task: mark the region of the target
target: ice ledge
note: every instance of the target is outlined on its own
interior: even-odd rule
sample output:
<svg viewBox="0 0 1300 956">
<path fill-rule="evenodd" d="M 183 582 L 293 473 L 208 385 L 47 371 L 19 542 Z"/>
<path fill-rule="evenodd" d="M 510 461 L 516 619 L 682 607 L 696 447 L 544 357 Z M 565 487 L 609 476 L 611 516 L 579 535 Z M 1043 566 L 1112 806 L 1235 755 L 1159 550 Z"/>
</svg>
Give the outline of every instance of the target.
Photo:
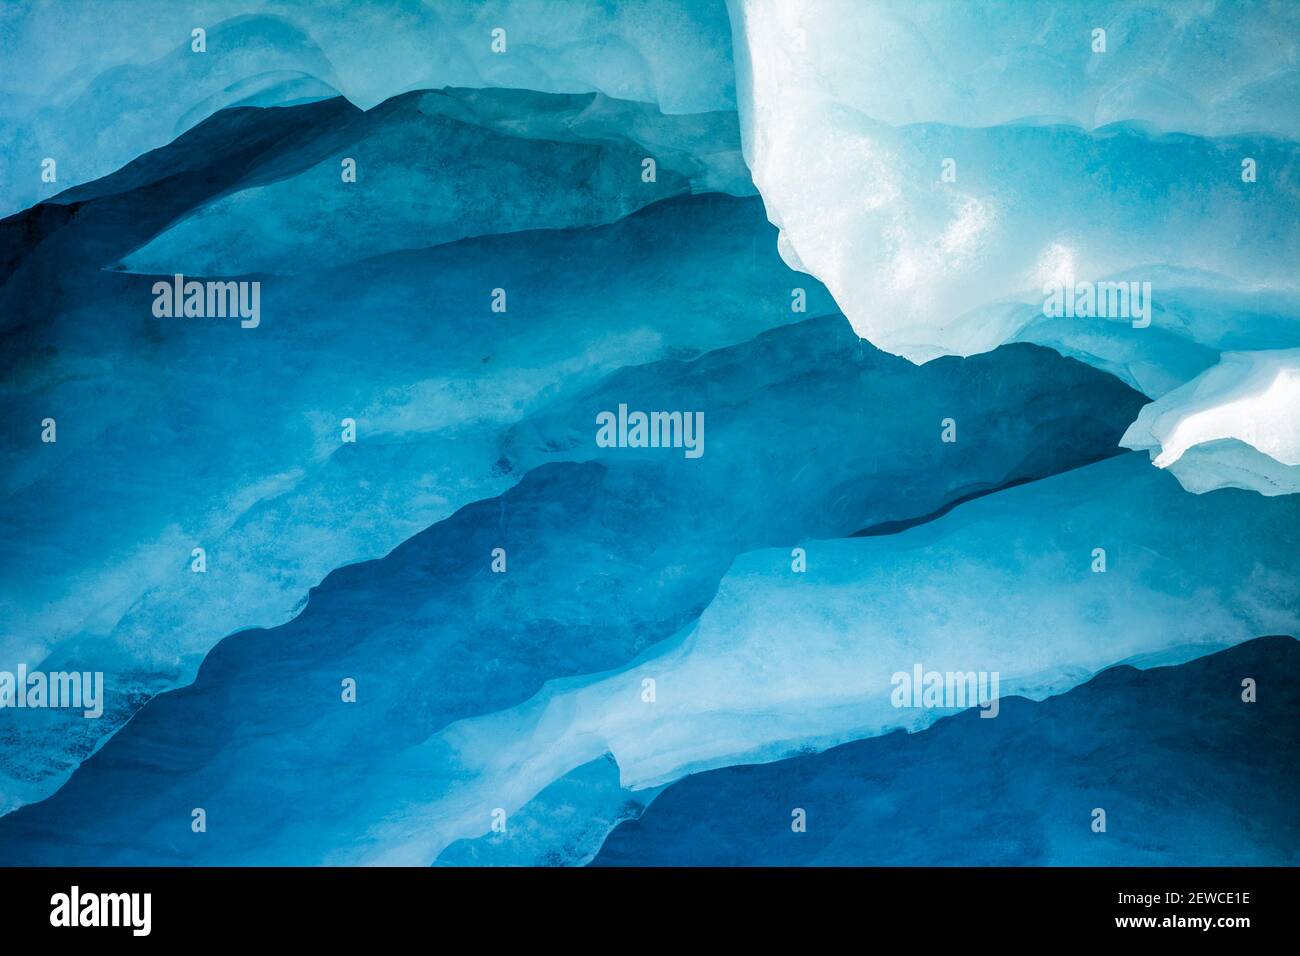
<svg viewBox="0 0 1300 956">
<path fill-rule="evenodd" d="M 1148 451 L 1155 466 L 1169 469 L 1187 490 L 1199 493 L 1225 487 L 1237 487 L 1272 495 L 1300 492 L 1300 349 L 1223 353 L 1219 363 L 1143 408 L 1120 442 L 1126 448 Z"/>
</svg>

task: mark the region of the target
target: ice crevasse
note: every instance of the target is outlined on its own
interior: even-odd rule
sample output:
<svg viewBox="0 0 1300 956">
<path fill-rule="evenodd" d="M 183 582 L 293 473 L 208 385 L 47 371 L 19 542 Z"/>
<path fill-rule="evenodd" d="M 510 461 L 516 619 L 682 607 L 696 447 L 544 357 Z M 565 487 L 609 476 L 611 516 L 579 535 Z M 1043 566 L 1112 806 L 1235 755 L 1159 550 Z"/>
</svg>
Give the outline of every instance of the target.
<svg viewBox="0 0 1300 956">
<path fill-rule="evenodd" d="M 883 349 L 921 363 L 943 355 L 971 355 L 1013 340 L 1040 343 L 1118 375 L 1154 400 L 1122 441 L 1168 467 L 1191 492 L 1238 486 L 1272 495 L 1300 491 L 1294 451 L 1300 438 L 1300 406 L 1293 386 L 1300 369 L 1300 188 L 1300 7 L 1287 3 L 1165 5 L 1133 0 L 1056 6 L 1017 2 L 955 4 L 909 0 L 729 0 L 744 153 L 788 263 L 822 279 L 858 333 Z"/>
</svg>

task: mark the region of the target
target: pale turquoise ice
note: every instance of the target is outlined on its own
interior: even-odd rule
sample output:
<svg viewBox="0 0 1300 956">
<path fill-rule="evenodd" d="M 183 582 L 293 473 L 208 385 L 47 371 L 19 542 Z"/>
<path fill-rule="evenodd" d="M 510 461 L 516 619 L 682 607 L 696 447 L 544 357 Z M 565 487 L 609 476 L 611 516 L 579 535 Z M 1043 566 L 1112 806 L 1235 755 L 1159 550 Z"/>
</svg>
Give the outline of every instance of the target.
<svg viewBox="0 0 1300 956">
<path fill-rule="evenodd" d="M 1066 343 L 1067 353 L 1111 370 L 1118 364 L 1159 380 L 1153 398 L 1204 370 L 1171 381 L 1194 346 L 1217 347 L 1199 333 L 1225 301 L 1239 315 L 1257 302 L 1262 312 L 1255 341 L 1249 323 L 1235 349 L 1293 349 L 1300 345 L 1300 311 L 1296 310 L 1300 256 L 1300 146 L 1300 5 L 1283 2 L 1168 4 L 1139 0 L 1054 4 L 1001 0 L 977 4 L 900 0 L 730 0 L 744 152 L 788 262 L 821 278 L 859 334 L 886 350 L 920 363 L 945 354 L 970 355 L 1012 340 Z M 1150 283 L 1158 315 L 1122 331 L 1097 318 L 1070 318 L 1071 331 L 1041 325 L 1048 285 L 1104 280 Z M 1193 491 L 1231 483 L 1273 494 L 1279 460 L 1246 440 L 1184 457 L 1176 473 Z M 1300 434 L 1300 407 L 1288 402 L 1267 412 L 1295 441 Z M 1168 323 L 1167 302 L 1178 295 L 1197 303 L 1198 321 Z M 1242 412 L 1234 432 L 1259 430 L 1250 412 Z M 1177 275 L 1177 290 L 1162 283 Z"/>
<path fill-rule="evenodd" d="M 160 147 L 217 110 L 242 103 L 270 105 L 341 93 L 364 109 L 408 90 L 445 87 L 510 87 L 562 93 L 601 92 L 611 96 L 654 103 L 670 114 L 735 109 L 727 14 L 723 0 L 641 0 L 617 4 L 582 4 L 561 0 L 391 0 L 380 3 L 321 4 L 296 0 L 204 0 L 180 5 L 166 0 L 133 0 L 126 4 L 20 0 L 0 7 L 0 52 L 5 68 L 0 84 L 6 103 L 0 133 L 1 217 L 72 186 L 101 177 L 149 150 Z M 42 182 L 39 163 L 47 156 L 58 159 L 58 184 Z M 193 29 L 206 29 L 206 54 L 191 50 Z M 493 52 L 493 30 L 505 30 L 505 53 Z"/>
</svg>

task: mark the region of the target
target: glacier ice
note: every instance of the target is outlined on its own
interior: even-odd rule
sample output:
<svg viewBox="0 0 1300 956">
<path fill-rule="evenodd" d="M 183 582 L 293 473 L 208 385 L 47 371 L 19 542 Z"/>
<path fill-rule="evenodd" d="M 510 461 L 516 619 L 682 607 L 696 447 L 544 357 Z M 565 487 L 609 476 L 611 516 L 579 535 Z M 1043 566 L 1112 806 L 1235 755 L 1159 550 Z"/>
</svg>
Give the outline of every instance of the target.
<svg viewBox="0 0 1300 956">
<path fill-rule="evenodd" d="M 1218 291 L 1224 274 L 1252 290 L 1294 290 L 1294 263 L 1300 260 L 1300 236 L 1293 227 L 1300 201 L 1289 182 L 1300 173 L 1300 149 L 1293 144 L 1259 145 L 1170 135 L 1155 137 L 1128 125 L 1090 132 L 1063 126 L 1023 126 L 980 129 L 918 125 L 898 130 L 863 121 L 850 131 L 837 128 L 831 149 L 812 137 L 800 138 L 778 175 L 759 164 L 754 178 L 782 235 L 783 248 L 798 253 L 791 263 L 821 277 L 860 334 L 886 350 L 920 362 L 945 354 L 967 355 L 990 349 L 1020 333 L 1023 322 L 1046 311 L 1045 287 L 1108 280 L 1151 283 L 1150 304 L 1158 304 L 1166 291 L 1158 282 L 1167 270 L 1180 270 L 1181 283 Z M 1266 155 L 1277 175 L 1247 186 L 1235 176 L 1236 158 L 1247 150 Z M 957 183 L 939 182 L 943 157 L 960 157 Z M 1071 319 L 1077 326 L 1095 326 L 1108 317 L 1138 320 L 1138 315 L 1102 315 Z M 788 210 L 769 181 L 792 181 Z M 1003 315 L 996 310 L 1008 301 L 1032 306 Z M 1129 335 L 1137 338 L 1160 326 L 1131 326 Z M 1300 317 L 1292 314 L 1290 332 L 1300 336 Z"/>
<path fill-rule="evenodd" d="M 750 779 L 784 780 L 790 757 L 864 737 L 866 754 L 927 747 L 973 722 L 987 744 L 1005 725 L 893 707 L 889 675 L 910 665 L 1001 673 L 1001 691 L 1041 698 L 1072 688 L 1119 659 L 1141 667 L 1187 660 L 1264 633 L 1296 630 L 1300 373 L 1297 8 L 1279 3 L 1169 5 L 1136 0 L 1075 4 L 730 0 L 655 0 L 585 6 L 549 0 L 399 0 L 338 15 L 294 0 L 136 4 L 153 28 L 124 36 L 123 20 L 66 1 L 0 7 L 7 202 L 39 204 L 0 221 L 0 314 L 5 443 L 0 443 L 0 661 L 106 670 L 111 692 L 103 721 L 6 711 L 0 738 L 0 861 L 54 863 L 586 863 L 610 828 L 679 801 L 681 776 L 746 762 Z M 151 285 L 177 272 L 247 278 L 265 285 L 261 326 L 156 320 Z M 687 410 L 709 426 L 702 458 L 593 442 L 598 416 L 622 408 Z M 216 823 L 212 839 L 184 840 L 197 792 Z M 1114 709 L 1104 691 L 1147 676 L 1117 668 L 1082 695 Z M 1010 712 L 1061 713 L 1079 696 L 1042 706 L 1009 699 Z M 36 422 L 57 415 L 60 442 L 36 445 Z M 208 571 L 188 573 L 193 546 L 207 548 Z M 38 162 L 54 154 L 58 182 L 40 181 Z M 206 28 L 209 53 L 188 48 L 194 26 Z M 357 183 L 340 180 L 341 158 L 357 159 Z M 853 860 L 850 837 L 822 859 Z"/>
<path fill-rule="evenodd" d="M 0 156 L 0 168 L 6 187 L 0 213 L 3 217 L 76 185 L 96 180 L 152 149 L 160 147 L 222 108 L 250 105 L 271 106 L 337 96 L 339 80 L 327 56 L 301 29 L 278 17 L 252 14 L 209 23 L 209 41 L 222 55 L 195 54 L 190 50 L 192 13 L 178 10 L 170 14 L 185 21 L 172 32 L 135 31 L 167 44 L 154 58 L 135 62 L 109 62 L 107 58 L 135 44 L 110 45 L 99 31 L 110 21 L 127 19 L 107 9 L 89 18 L 82 7 L 69 4 L 59 8 L 30 7 L 15 25 L 6 25 L 6 86 L 15 83 L 27 94 L 7 109 L 0 123 L 0 137 L 9 144 Z M 72 32 L 85 32 L 79 44 L 51 26 L 51 19 L 63 19 Z M 55 181 L 42 180 L 42 160 L 55 159 Z M 63 58 L 73 49 L 87 58 L 80 66 Z M 90 62 L 105 57 L 97 72 Z M 57 38 L 58 51 L 49 49 Z"/>
<path fill-rule="evenodd" d="M 940 520 L 897 535 L 809 543 L 807 575 L 791 574 L 787 551 L 761 551 L 737 557 L 704 616 L 665 650 L 590 684 L 547 692 L 514 714 L 495 715 L 480 724 L 528 726 L 527 746 L 539 745 L 542 725 L 557 736 L 554 746 L 597 747 L 612 751 L 629 786 L 654 785 L 722 760 L 774 755 L 797 746 L 920 726 L 934 716 L 891 707 L 889 675 L 920 661 L 940 669 L 1001 671 L 1003 693 L 1043 697 L 1117 661 L 1155 652 L 1187 657 L 1264 634 L 1293 631 L 1300 622 L 1300 586 L 1294 578 L 1298 507 L 1293 500 L 1268 501 L 1232 489 L 1201 498 L 1170 493 L 1169 479 L 1127 455 L 972 501 Z M 644 708 L 635 692 L 646 675 L 656 679 L 659 705 Z M 1089 559 L 1097 546 L 1106 549 L 1107 571 L 1093 574 Z"/>
<path fill-rule="evenodd" d="M 669 196 L 708 191 L 752 196 L 753 188 L 739 151 L 739 135 L 734 112 L 665 116 L 654 107 L 593 94 L 555 95 L 519 90 L 449 90 L 406 93 L 359 115 L 330 141 L 331 152 L 320 161 L 273 182 L 254 181 L 203 204 L 124 259 L 120 268 L 141 273 L 204 275 L 302 272 L 402 249 L 419 248 L 485 234 L 605 224 Z M 345 157 L 355 161 L 356 183 L 341 182 L 341 163 Z M 655 177 L 648 183 L 643 176 L 644 158 L 656 161 Z"/>
<path fill-rule="evenodd" d="M 1091 0 L 1087 3 L 1050 4 L 1005 0 L 963 5 L 937 0 L 729 0 L 741 106 L 753 112 L 756 138 L 785 135 L 771 124 L 796 125 L 808 117 L 795 113 L 778 114 L 781 102 L 822 111 L 852 110 L 895 127 L 927 122 L 988 128 L 1032 117 L 1057 117 L 1088 129 L 1121 120 L 1145 120 L 1167 131 L 1211 135 L 1262 131 L 1300 139 L 1300 119 L 1293 106 L 1300 98 L 1298 14 L 1293 4 L 1275 0 L 1245 5 L 1219 0 L 1173 5 L 1152 0 Z M 1095 29 L 1106 30 L 1106 52 L 1093 53 Z"/>
<path fill-rule="evenodd" d="M 1296 708 L 1300 705 L 1300 646 L 1293 637 L 1263 637 L 1178 666 L 1138 670 L 1124 666 L 1107 669 L 1084 685 L 1039 703 L 1007 698 L 996 720 L 983 720 L 970 710 L 915 734 L 892 733 L 762 765 L 728 767 L 688 777 L 659 793 L 645 815 L 631 815 L 609 835 L 594 865 L 677 866 L 1017 866 L 1032 865 L 1119 866 L 1294 865 L 1300 861 L 1300 822 L 1294 812 L 1300 781 L 1287 760 L 1297 744 Z M 1233 692 L 1244 674 L 1266 675 L 1272 693 L 1246 708 Z M 1104 840 L 1080 824 L 1096 806 L 1107 809 L 1110 825 Z M 803 811 L 807 830 L 795 834 L 791 827 L 792 807 Z M 529 815 L 551 808 L 540 801 Z"/>
<path fill-rule="evenodd" d="M 218 194 L 301 174 L 334 153 L 362 113 L 341 99 L 298 107 L 225 109 L 160 150 L 145 154 L 117 172 L 0 224 L 0 309 L 6 337 L 3 539 L 2 653 L 27 663 L 99 660 L 111 680 L 110 713 L 95 727 L 39 715 L 3 744 L 4 809 L 42 795 L 150 694 L 188 679 L 207 647 L 236 628 L 284 621 L 311 587 L 339 564 L 378 556 L 467 501 L 499 492 L 517 479 L 500 462 L 503 430 L 528 412 L 625 364 L 696 354 L 791 319 L 790 288 L 799 285 L 815 313 L 833 307 L 818 282 L 787 271 L 776 256 L 758 201 L 704 193 L 681 196 L 600 228 L 505 234 L 380 256 L 284 279 L 264 277 L 264 323 L 251 333 L 202 323 L 161 323 L 150 314 L 152 279 L 102 269 Z M 563 98 L 498 90 L 490 96 L 494 124 Z M 60 423 L 60 441 L 29 455 L 33 424 L 52 414 Z M 473 155 L 447 153 L 443 178 L 474 183 Z M 498 317 L 487 309 L 492 288 L 508 284 L 515 312 Z M 516 155 L 552 149 L 542 130 L 513 142 Z M 190 549 L 201 544 L 212 558 L 205 576 L 188 574 Z M 362 440 L 340 447 L 340 419 L 357 419 Z M 327 216 L 302 231 L 314 243 L 336 231 Z M 681 125 L 703 150 L 712 126 Z M 525 192 L 512 201 L 521 217 L 536 198 Z M 585 98 L 595 117 L 620 107 Z M 641 135 L 656 136 L 653 116 Z"/>
<path fill-rule="evenodd" d="M 1200 496 L 1181 494 L 1170 477 L 1129 454 L 972 501 L 939 520 L 893 535 L 809 543 L 807 574 L 791 574 L 788 549 L 740 554 L 699 621 L 612 673 L 556 681 L 520 707 L 454 724 L 419 748 L 427 761 L 454 761 L 463 792 L 413 804 L 402 816 L 371 831 L 377 846 L 363 857 L 384 863 L 411 863 L 436 850 L 451 829 L 511 795 L 522 804 L 552 780 L 607 752 L 618 762 L 624 788 L 658 787 L 691 773 L 742 762 L 763 762 L 900 729 L 919 730 L 953 710 L 894 708 L 890 675 L 920 662 L 932 670 L 999 670 L 1002 694 L 1040 699 L 1067 690 L 1112 664 L 1130 661 L 1141 667 L 1178 663 L 1264 634 L 1293 632 L 1300 623 L 1300 588 L 1295 573 L 1300 517 L 1295 497 L 1269 498 L 1231 489 Z M 1093 547 L 1106 548 L 1107 571 L 1092 572 Z M 645 679 L 655 680 L 654 704 L 642 697 Z"/>
<path fill-rule="evenodd" d="M 609 832 L 622 821 L 637 818 L 662 790 L 650 788 L 632 792 L 620 786 L 618 766 L 606 755 L 577 768 L 545 788 L 519 811 L 502 818 L 502 827 L 486 836 L 455 841 L 438 856 L 437 866 L 581 866 L 595 858 Z"/>
<path fill-rule="evenodd" d="M 1294 4 L 1258 4 L 1241 11 L 1214 3 L 1176 10 L 1138 0 L 1057 8 L 1008 2 L 956 7 L 942 3 L 731 0 L 743 148 L 787 262 L 820 277 L 859 333 L 880 347 L 918 362 L 947 354 L 969 355 L 1011 340 L 1073 343 L 1067 354 L 1090 360 L 1089 337 L 1100 342 L 1099 367 L 1114 369 L 1113 350 L 1141 352 L 1138 372 L 1155 372 L 1162 391 L 1189 381 L 1166 379 L 1199 346 L 1214 347 L 1198 330 L 1215 324 L 1219 293 L 1236 291 L 1287 311 L 1260 316 L 1260 339 L 1251 341 L 1252 323 L 1236 349 L 1300 347 L 1300 312 L 1296 308 L 1300 202 L 1294 186 L 1300 167 L 1300 71 L 1296 66 L 1300 11 Z M 1155 321 L 1120 331 L 1095 314 L 1045 325 L 1047 288 L 1104 281 L 1150 283 Z M 1185 306 L 1208 315 L 1167 329 L 1162 278 L 1176 273 Z M 1300 411 L 1290 405 L 1290 429 L 1300 428 Z M 1279 469 L 1238 469 L 1238 479 Z M 1277 487 L 1261 476 L 1258 491 Z M 1093 34 L 1105 30 L 1104 50 Z"/>
<path fill-rule="evenodd" d="M 72 0 L 4 5 L 0 27 L 4 43 L 6 108 L 0 139 L 13 146 L 0 153 L 0 178 L 6 185 L 0 217 L 15 212 L 64 188 L 99 178 L 149 149 L 160 147 L 219 108 L 243 104 L 291 103 L 338 91 L 364 110 L 408 90 L 449 86 L 518 87 L 557 93 L 593 92 L 654 103 L 670 114 L 734 109 L 734 85 L 727 13 L 723 0 L 645 0 L 615 5 L 574 4 L 552 0 L 407 0 L 350 6 L 345 17 L 327 6 L 284 0 L 204 0 L 179 6 L 167 0 L 136 0 L 130 15 Z M 39 164 L 45 156 L 58 159 L 58 184 L 43 183 Z M 192 51 L 191 30 L 205 28 L 207 53 Z M 506 51 L 493 51 L 495 29 L 505 30 Z"/>
<path fill-rule="evenodd" d="M 609 671 L 681 631 L 708 605 L 737 551 L 852 532 L 933 514 L 962 499 L 1112 455 L 1116 437 L 1140 406 L 1142 397 L 1111 377 L 1032 345 L 1019 345 L 967 360 L 949 359 L 918 367 L 867 346 L 837 314 L 772 329 L 745 343 L 698 356 L 615 370 L 584 388 L 564 392 L 508 429 L 500 441 L 501 467 L 520 480 L 499 496 L 474 502 L 405 541 L 382 558 L 338 568 L 313 590 L 300 615 L 270 631 L 244 629 L 209 650 L 192 685 L 154 697 L 49 799 L 0 819 L 0 842 L 11 852 L 58 858 L 80 840 L 74 825 L 51 843 L 26 829 L 89 798 L 100 809 L 84 818 L 105 862 L 226 862 L 355 860 L 386 852 L 362 832 L 416 800 L 442 793 L 449 804 L 434 814 L 447 841 L 423 846 L 408 859 L 430 864 L 449 841 L 487 831 L 477 792 L 463 754 L 443 753 L 440 733 L 452 722 L 519 705 L 551 679 Z M 598 450 L 593 417 L 623 400 L 640 407 L 704 409 L 708 426 L 707 454 L 692 461 L 657 449 Z M 226 819 L 222 840 L 176 844 L 169 832 L 182 793 L 192 786 L 204 793 L 209 814 Z M 533 795 L 534 777 L 523 772 L 492 805 L 515 809 Z M 944 416 L 957 418 L 963 439 L 953 445 L 940 440 Z M 138 645 L 111 635 L 135 653 L 158 652 L 155 626 Z M 342 677 L 358 682 L 356 707 L 337 703 Z M 508 553 L 508 574 L 490 573 L 491 551 L 500 546 Z M 196 617 L 215 613 L 210 603 L 181 605 Z M 278 547 L 249 566 L 269 567 L 284 551 Z M 235 584 L 248 590 L 254 575 L 239 572 Z M 122 660 L 110 647 L 91 659 Z M 573 763 L 545 779 L 543 786 L 578 766 Z M 294 769 L 281 778 L 265 772 L 276 766 Z M 231 610 L 249 601 L 231 590 Z M 519 330 L 533 344 L 538 329 Z M 314 530 L 307 543 L 326 544 Z"/>
<path fill-rule="evenodd" d="M 27 765 L 63 751 L 61 740 L 72 732 L 105 734 L 148 694 L 188 680 L 205 651 L 231 630 L 286 621 L 311 587 L 340 564 L 377 557 L 469 501 L 503 491 L 519 478 L 502 458 L 502 443 L 513 422 L 625 365 L 693 354 L 790 320 L 790 286 L 806 286 L 810 309 L 830 309 L 830 299 L 811 279 L 790 274 L 775 255 L 759 201 L 706 194 L 676 198 L 605 227 L 485 237 L 265 283 L 262 326 L 253 331 L 151 319 L 150 277 L 90 270 L 53 288 L 73 302 L 45 312 L 57 318 L 12 332 L 9 341 L 29 357 L 5 383 L 7 441 L 0 448 L 7 493 L 0 513 L 3 656 L 20 660 L 100 660 L 118 706 L 96 728 L 53 726 L 48 748 L 29 743 L 4 747 L 5 770 L 20 775 L 3 783 L 8 805 L 46 791 L 56 782 Z M 26 454 L 36 424 L 54 408 L 61 440 L 37 456 Z M 489 291 L 504 282 L 516 310 L 497 317 L 488 311 Z M 209 555 L 206 575 L 188 573 L 190 550 L 201 543 Z M 343 416 L 358 422 L 357 444 L 338 443 Z M 384 315 L 382 324 L 359 321 L 366 314 Z M 47 506 L 27 507 L 31 495 Z"/>
<path fill-rule="evenodd" d="M 1202 492 L 1222 487 L 1252 488 L 1268 495 L 1300 492 L 1300 349 L 1223 354 L 1218 364 L 1143 408 L 1120 442 L 1126 447 L 1149 451 L 1155 465 L 1172 470 L 1187 489 Z"/>
</svg>

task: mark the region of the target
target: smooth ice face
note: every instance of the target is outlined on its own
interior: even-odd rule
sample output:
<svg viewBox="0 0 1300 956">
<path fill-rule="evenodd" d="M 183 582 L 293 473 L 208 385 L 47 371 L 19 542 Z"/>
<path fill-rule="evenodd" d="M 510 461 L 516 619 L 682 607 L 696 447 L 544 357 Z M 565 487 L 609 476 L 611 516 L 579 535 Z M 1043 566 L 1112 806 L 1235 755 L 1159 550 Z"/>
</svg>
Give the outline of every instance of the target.
<svg viewBox="0 0 1300 956">
<path fill-rule="evenodd" d="M 1300 353 L 1300 349 L 1268 352 L 1224 353 L 1219 364 L 1144 408 L 1120 442 L 1126 447 L 1149 451 L 1156 467 L 1172 469 L 1185 487 L 1198 492 L 1223 487 L 1248 487 L 1270 495 L 1300 492 Z"/>
<path fill-rule="evenodd" d="M 1141 2 L 1053 5 L 1023 2 L 965 5 L 945 3 L 733 0 L 732 11 L 744 151 L 788 262 L 821 278 L 857 331 L 883 349 L 921 363 L 946 354 L 970 355 L 1012 340 L 1042 342 L 1138 383 L 1154 398 L 1205 370 L 1222 350 L 1300 347 L 1295 263 L 1300 260 L 1300 200 L 1291 184 L 1300 176 L 1300 74 L 1295 66 L 1300 7 L 1281 4 L 1229 10 L 1218 3 L 1181 11 Z M 1237 341 L 1225 347 L 1218 327 L 1226 301 L 1239 321 Z M 1126 302 L 1098 291 L 1100 282 L 1121 283 Z M 1300 430 L 1300 409 L 1290 407 L 1287 429 Z"/>
<path fill-rule="evenodd" d="M 1209 135 L 1243 132 L 1275 133 L 1294 139 L 1300 136 L 1297 10 L 1286 1 L 1244 5 L 1221 0 L 1173 5 L 1153 0 L 1108 0 L 1053 4 L 1028 0 L 991 0 L 977 4 L 930 0 L 729 0 L 741 106 L 752 111 L 756 144 L 774 131 L 775 122 L 797 125 L 805 117 L 775 114 L 783 101 L 831 110 L 846 108 L 895 127 L 919 122 L 991 127 L 1033 117 L 1053 117 L 1091 129 L 1115 121 L 1142 120 L 1164 130 Z M 1097 29 L 1105 30 L 1105 52 L 1094 52 Z"/>
<path fill-rule="evenodd" d="M 1156 316 L 1168 292 L 1164 277 L 1175 271 L 1183 288 L 1205 295 L 1244 286 L 1253 293 L 1296 289 L 1294 262 L 1300 261 L 1300 197 L 1288 184 L 1300 174 L 1300 151 L 1294 143 L 1156 135 L 1133 125 L 1090 131 L 1068 126 L 1006 126 L 976 129 L 930 125 L 892 128 L 850 113 L 823 134 L 792 131 L 788 151 L 750 162 L 771 218 L 782 230 L 782 252 L 793 267 L 803 267 L 823 280 L 860 335 L 891 352 L 920 363 L 945 354 L 972 355 L 1008 341 L 1035 317 L 1064 317 L 1081 330 L 1102 330 L 1109 319 L 1124 319 L 1136 341 L 1166 327 Z M 1253 155 L 1273 172 L 1264 181 L 1242 183 L 1237 164 L 1241 155 Z M 1087 301 L 1090 283 L 1120 282 L 1123 295 Z M 1292 341 L 1300 341 L 1300 315 L 1290 314 Z M 955 182 L 942 181 L 947 161 L 953 162 Z"/>
<path fill-rule="evenodd" d="M 291 103 L 340 93 L 365 110 L 403 91 L 449 86 L 510 87 L 561 93 L 593 92 L 656 104 L 668 114 L 733 109 L 735 91 L 724 0 L 646 0 L 617 4 L 570 3 L 565 0 L 406 0 L 349 6 L 344 17 L 328 5 L 277 0 L 202 0 L 180 6 L 167 0 L 136 0 L 128 11 L 70 0 L 6 6 L 0 12 L 0 32 L 5 58 L 6 115 L 0 123 L 0 181 L 6 183 L 0 217 L 52 196 L 68 186 L 88 182 L 165 143 L 223 107 Z M 58 160 L 58 183 L 41 181 L 41 159 Z M 206 53 L 194 52 L 192 30 L 206 29 Z"/>
</svg>

